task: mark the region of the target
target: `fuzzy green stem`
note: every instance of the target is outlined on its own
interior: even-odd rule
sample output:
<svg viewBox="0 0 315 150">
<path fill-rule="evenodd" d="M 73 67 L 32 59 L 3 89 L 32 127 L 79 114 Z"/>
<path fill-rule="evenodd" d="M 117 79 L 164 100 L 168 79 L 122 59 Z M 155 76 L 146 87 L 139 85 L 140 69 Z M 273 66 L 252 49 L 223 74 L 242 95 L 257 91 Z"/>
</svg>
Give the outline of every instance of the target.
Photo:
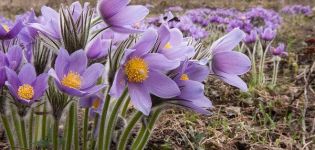
<svg viewBox="0 0 315 150">
<path fill-rule="evenodd" d="M 113 131 L 117 121 L 118 112 L 120 108 L 123 103 L 123 102 L 128 94 L 128 91 L 126 90 L 125 89 L 123 93 L 117 101 L 112 111 L 107 125 L 106 128 L 104 147 L 107 150 L 111 149 L 110 148 L 110 145 L 112 138 L 111 139 Z"/>
<path fill-rule="evenodd" d="M 70 107 L 70 109 L 68 117 L 68 121 L 66 131 L 67 129 L 67 135 L 65 143 L 66 143 L 65 146 L 65 150 L 69 150 L 71 149 L 73 134 L 74 128 L 73 130 L 74 126 L 74 120 L 75 110 L 75 106 L 73 103 Z"/>
<path fill-rule="evenodd" d="M 276 86 L 277 79 L 278 73 L 279 68 L 280 60 L 277 60 L 281 58 L 275 58 L 274 61 L 273 77 L 272 80 L 272 86 Z M 278 57 L 277 55 L 276 57 Z"/>
<path fill-rule="evenodd" d="M 42 127 L 41 134 L 42 132 L 41 138 L 44 139 L 46 138 L 47 124 L 47 117 L 46 113 L 44 113 L 42 117 Z M 47 103 L 43 104 L 43 112 L 47 112 L 46 111 L 46 104 Z"/>
<path fill-rule="evenodd" d="M 161 113 L 162 108 L 157 108 L 159 109 L 155 110 L 150 118 L 149 122 L 146 127 L 143 125 L 141 131 L 140 132 L 143 130 L 144 130 L 144 134 L 143 132 L 141 136 L 140 135 L 139 137 L 140 133 L 137 137 L 135 141 L 132 146 L 132 150 L 134 148 L 137 150 L 143 150 L 145 147 L 151 135 L 154 125 L 158 118 Z"/>
<path fill-rule="evenodd" d="M 28 131 L 29 135 L 28 134 L 29 138 L 28 137 L 29 141 L 29 149 L 34 149 L 32 148 L 33 138 L 33 119 L 34 113 L 32 108 L 30 115 L 29 122 L 29 133 Z"/>
<path fill-rule="evenodd" d="M 124 117 L 126 117 L 126 115 L 130 101 L 130 98 L 128 98 L 124 104 L 124 106 L 121 112 L 121 116 Z"/>
<path fill-rule="evenodd" d="M 89 108 L 86 108 L 85 111 L 84 115 L 83 130 L 83 145 L 82 150 L 87 150 L 87 145 L 88 141 L 87 137 L 88 131 L 88 127 L 89 113 Z"/>
<path fill-rule="evenodd" d="M 102 150 L 103 149 L 103 145 L 105 130 L 104 132 L 105 126 L 105 124 L 108 110 L 110 102 L 111 96 L 110 98 L 109 91 L 110 87 L 108 87 L 107 91 L 105 96 L 106 96 L 102 112 L 101 117 L 98 136 L 98 141 L 97 145 L 98 144 L 97 148 L 98 150 Z"/>
<path fill-rule="evenodd" d="M 2 114 L 1 115 L 2 122 L 5 130 L 5 132 L 8 138 L 10 144 L 10 148 L 11 150 L 15 150 L 15 146 L 16 146 L 14 142 L 14 140 L 12 132 L 10 128 L 9 122 L 6 116 Z"/>
<path fill-rule="evenodd" d="M 11 108 L 11 110 L 13 121 L 14 126 L 16 133 L 17 136 L 19 141 L 19 145 L 20 147 L 24 147 L 22 134 L 21 129 L 20 123 L 17 117 L 17 114 L 15 109 L 12 105 Z"/>
<path fill-rule="evenodd" d="M 99 115 L 97 114 L 94 119 L 94 124 L 92 132 L 92 139 L 90 143 L 90 146 L 89 146 L 91 150 L 94 150 L 95 149 L 96 141 L 94 137 L 95 136 L 93 136 L 96 131 L 99 120 Z"/>
<path fill-rule="evenodd" d="M 77 113 L 78 109 L 77 110 L 77 106 L 78 105 L 74 104 L 74 123 L 73 127 L 74 125 L 73 131 L 74 129 L 74 150 L 79 150 L 79 133 L 78 120 L 77 115 L 78 117 Z"/>
<path fill-rule="evenodd" d="M 23 147 L 27 149 L 28 147 L 27 143 L 26 130 L 25 120 L 23 119 L 26 119 L 22 117 L 20 118 L 21 130 L 22 136 L 23 140 L 22 138 L 23 142 Z"/>
<path fill-rule="evenodd" d="M 129 122 L 127 126 L 124 131 L 123 131 L 118 144 L 118 150 L 125 150 L 126 148 L 126 144 L 127 146 L 128 139 L 132 130 L 137 122 L 142 116 L 142 112 L 139 111 L 138 110 Z"/>
<path fill-rule="evenodd" d="M 58 133 L 59 129 L 58 131 L 59 127 L 59 120 L 57 119 L 54 120 L 53 135 L 53 150 L 58 150 Z"/>
</svg>

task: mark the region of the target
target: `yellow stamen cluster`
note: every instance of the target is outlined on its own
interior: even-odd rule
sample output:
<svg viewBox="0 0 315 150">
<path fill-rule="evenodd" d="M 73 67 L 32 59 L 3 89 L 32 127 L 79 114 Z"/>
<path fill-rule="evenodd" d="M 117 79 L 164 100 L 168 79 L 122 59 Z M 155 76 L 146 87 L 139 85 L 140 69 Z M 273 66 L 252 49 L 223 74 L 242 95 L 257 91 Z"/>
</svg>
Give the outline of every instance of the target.
<svg viewBox="0 0 315 150">
<path fill-rule="evenodd" d="M 81 86 L 81 78 L 80 74 L 76 72 L 71 71 L 66 75 L 64 76 L 61 82 L 62 84 L 63 85 L 67 87 L 75 89 L 79 89 Z"/>
<path fill-rule="evenodd" d="M 173 48 L 172 47 L 171 43 L 169 41 L 165 46 L 164 48 L 169 49 Z"/>
<path fill-rule="evenodd" d="M 23 84 L 22 86 L 19 86 L 18 91 L 18 93 L 17 93 L 20 98 L 26 100 L 31 100 L 33 98 L 34 94 L 34 89 L 31 85 L 27 84 Z"/>
<path fill-rule="evenodd" d="M 124 70 L 125 74 L 127 77 L 128 81 L 138 83 L 140 83 L 146 80 L 148 77 L 149 70 L 148 65 L 144 60 L 144 59 L 137 57 L 133 57 L 135 58 L 131 58 L 125 65 L 125 69 Z"/>
<path fill-rule="evenodd" d="M 185 80 L 189 80 L 189 76 L 186 74 L 182 74 L 180 78 L 180 80 L 187 81 Z"/>
<path fill-rule="evenodd" d="M 3 29 L 7 32 L 11 31 L 9 30 L 11 29 L 7 26 L 9 25 L 3 24 L 2 25 Z"/>
<path fill-rule="evenodd" d="M 92 108 L 95 109 L 99 108 L 101 102 L 100 99 L 95 99 L 92 104 Z"/>
</svg>

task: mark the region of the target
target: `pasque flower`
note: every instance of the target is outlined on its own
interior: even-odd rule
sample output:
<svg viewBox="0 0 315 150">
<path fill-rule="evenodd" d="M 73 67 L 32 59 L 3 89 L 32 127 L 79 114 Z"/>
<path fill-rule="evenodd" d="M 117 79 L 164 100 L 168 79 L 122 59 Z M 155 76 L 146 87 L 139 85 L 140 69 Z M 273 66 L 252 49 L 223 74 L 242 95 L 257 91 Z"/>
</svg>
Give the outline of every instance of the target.
<svg viewBox="0 0 315 150">
<path fill-rule="evenodd" d="M 251 63 L 248 57 L 242 53 L 233 51 L 231 50 L 238 45 L 241 40 L 245 37 L 245 33 L 239 29 L 237 28 L 236 28 L 223 37 L 213 43 L 210 49 L 211 51 L 212 49 L 212 59 L 210 63 L 211 71 L 221 79 L 227 83 L 231 85 L 235 86 L 239 88 L 243 91 L 247 91 L 247 87 L 246 83 L 237 75 L 242 75 L 249 71 L 251 67 Z"/>
<path fill-rule="evenodd" d="M 110 92 L 111 95 L 116 98 L 120 96 L 127 85 L 132 104 L 145 115 L 149 115 L 152 105 L 150 94 L 160 97 L 165 98 L 169 98 L 174 97 L 180 94 L 180 91 L 177 85 L 172 79 L 165 75 L 165 72 L 172 70 L 179 66 L 179 62 L 175 61 L 171 61 L 167 59 L 164 55 L 157 53 L 148 53 L 152 48 L 156 42 L 157 38 L 157 34 L 155 30 L 152 29 L 145 32 L 139 41 L 130 49 L 126 51 L 123 60 L 122 58 L 121 66 L 117 72 Z"/>
<path fill-rule="evenodd" d="M 165 101 L 167 102 L 182 106 L 193 110 L 202 114 L 207 114 L 211 113 L 206 109 L 212 108 L 212 104 L 210 100 L 204 95 L 204 86 L 201 82 L 205 80 L 205 79 L 209 74 L 209 70 L 207 66 L 199 64 L 199 63 L 192 61 L 184 61 L 179 68 L 175 70 L 175 74 L 174 80 L 178 85 L 181 91 L 180 95 L 174 98 Z M 161 100 L 162 104 L 165 100 Z"/>
<path fill-rule="evenodd" d="M 171 60 L 184 60 L 193 56 L 195 52 L 193 47 L 192 46 L 188 46 L 188 42 L 185 42 L 183 36 L 182 32 L 178 29 L 177 28 L 169 29 L 169 27 L 165 24 L 161 26 L 158 31 L 159 36 L 158 40 L 159 44 L 159 48 L 158 53 L 160 53 L 164 55 L 166 57 Z"/>
<path fill-rule="evenodd" d="M 247 44 L 251 44 L 256 42 L 257 38 L 257 31 L 256 30 L 252 30 L 249 35 L 248 33 L 245 37 L 243 41 Z"/>
<path fill-rule="evenodd" d="M 97 59 L 103 57 L 107 55 L 111 45 L 111 40 L 109 39 L 103 39 L 100 37 L 98 37 L 88 43 L 85 49 L 86 54 L 89 59 Z"/>
<path fill-rule="evenodd" d="M 79 50 L 75 52 L 70 55 L 68 53 L 65 49 L 61 48 L 55 62 L 55 68 L 49 70 L 49 75 L 53 77 L 58 88 L 62 91 L 70 95 L 77 96 L 85 96 L 89 94 L 93 94 L 97 92 L 106 85 L 96 85 L 97 82 L 100 76 L 102 75 L 104 66 L 102 64 L 96 63 L 88 67 L 87 66 L 87 56 L 83 50 Z"/>
<path fill-rule="evenodd" d="M 274 39 L 276 35 L 276 31 L 271 28 L 268 27 L 268 28 L 263 29 L 260 34 L 261 39 L 265 40 L 266 41 L 270 41 Z"/>
<path fill-rule="evenodd" d="M 6 24 L 0 24 L 0 40 L 7 40 L 15 38 L 24 26 L 22 20 L 18 19 L 17 19 L 15 23 L 11 26 Z"/>
<path fill-rule="evenodd" d="M 11 46 L 13 47 L 9 47 L 8 52 L 6 54 L 1 51 L 0 52 L 0 89 L 3 86 L 7 78 L 6 77 L 5 68 L 7 67 L 13 70 L 17 70 L 19 67 L 21 63 L 22 57 L 22 49 L 18 46 Z"/>
<path fill-rule="evenodd" d="M 84 108 L 91 108 L 90 110 L 90 114 L 91 116 L 95 116 L 96 112 L 97 114 L 101 114 L 102 108 L 104 101 L 104 97 L 102 93 L 95 93 L 97 94 L 89 95 L 85 96 L 80 98 L 80 106 Z"/>
<path fill-rule="evenodd" d="M 272 55 L 276 56 L 280 56 L 280 57 L 289 55 L 287 54 L 289 53 L 285 52 L 285 45 L 283 43 L 279 43 L 278 45 L 279 46 L 275 48 L 273 47 L 270 48 L 270 53 L 271 51 Z"/>
<path fill-rule="evenodd" d="M 148 15 L 149 11 L 146 7 L 139 5 L 134 5 L 126 6 L 129 4 L 129 0 L 100 0 L 98 5 L 98 9 L 101 16 L 105 22 L 105 23 L 111 27 L 111 29 L 117 32 L 126 33 L 132 33 L 141 31 L 142 30 L 135 29 L 134 26 L 142 20 L 143 20 L 146 15 Z"/>
<path fill-rule="evenodd" d="M 34 66 L 28 63 L 28 64 L 23 65 L 23 66 L 18 74 L 13 70 L 7 67 L 6 70 L 7 79 L 6 84 L 12 96 L 19 102 L 23 104 L 29 105 L 35 102 L 40 100 L 40 96 L 41 97 L 44 95 L 45 91 L 48 87 L 48 75 L 45 73 L 41 74 L 37 76 L 36 73 Z"/>
</svg>

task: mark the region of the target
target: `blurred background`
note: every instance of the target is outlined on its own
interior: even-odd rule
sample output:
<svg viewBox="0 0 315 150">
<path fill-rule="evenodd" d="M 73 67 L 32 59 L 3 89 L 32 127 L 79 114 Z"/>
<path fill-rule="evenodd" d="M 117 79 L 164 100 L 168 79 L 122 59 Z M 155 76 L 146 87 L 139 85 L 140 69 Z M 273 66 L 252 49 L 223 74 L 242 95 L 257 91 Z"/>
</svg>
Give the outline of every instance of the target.
<svg viewBox="0 0 315 150">
<path fill-rule="evenodd" d="M 280 9 L 286 5 L 298 4 L 309 5 L 315 7 L 315 0 L 131 0 L 132 3 L 137 4 L 146 4 L 154 7 L 153 8 L 150 13 L 157 13 L 161 10 L 165 10 L 162 8 L 167 8 L 171 6 L 180 6 L 184 8 L 209 7 L 234 7 L 240 9 L 240 10 L 248 8 L 248 7 L 261 6 L 268 8 L 272 8 L 276 10 Z M 3 16 L 12 17 L 12 15 L 21 13 L 32 8 L 33 8 L 37 13 L 42 5 L 46 5 L 57 8 L 61 3 L 69 4 L 77 0 L 0 0 L 0 14 Z M 79 0 L 82 2 L 89 2 L 93 5 L 96 5 L 96 0 Z"/>
</svg>

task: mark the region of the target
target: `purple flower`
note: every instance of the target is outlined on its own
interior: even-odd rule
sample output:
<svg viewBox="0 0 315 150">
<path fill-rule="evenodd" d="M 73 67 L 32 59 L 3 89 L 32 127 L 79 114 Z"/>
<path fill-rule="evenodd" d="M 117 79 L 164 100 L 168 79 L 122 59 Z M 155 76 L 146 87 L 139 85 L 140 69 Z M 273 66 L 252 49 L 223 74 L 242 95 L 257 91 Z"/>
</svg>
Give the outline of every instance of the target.
<svg viewBox="0 0 315 150">
<path fill-rule="evenodd" d="M 89 94 L 93 94 L 104 88 L 105 85 L 96 85 L 99 78 L 102 74 L 104 69 L 104 66 L 98 63 L 96 63 L 88 67 L 87 66 L 87 56 L 83 50 L 79 50 L 70 55 L 68 53 L 65 49 L 61 48 L 55 62 L 55 67 L 49 71 L 49 75 L 53 77 L 58 88 L 62 91 L 68 94 L 75 96 L 85 96 Z"/>
<path fill-rule="evenodd" d="M 132 26 L 138 23 L 142 20 L 143 20 L 145 16 L 149 13 L 149 10 L 145 7 L 140 5 L 136 5 L 126 6 L 129 4 L 129 0 L 100 0 L 98 6 L 98 8 L 99 12 L 106 24 L 110 26 L 112 30 L 116 32 L 127 33 L 132 33 L 142 31 L 134 28 Z"/>
<path fill-rule="evenodd" d="M 193 109 L 193 110 L 202 114 L 207 114 L 211 113 L 206 109 L 212 108 L 212 104 L 210 100 L 204 95 L 204 86 L 201 82 L 205 80 L 205 78 L 209 75 L 209 71 L 208 67 L 197 63 L 197 62 L 188 61 L 184 61 L 180 67 L 176 70 L 177 75 L 175 76 L 174 80 L 178 85 L 180 87 L 181 93 L 180 95 L 174 98 L 169 99 L 171 104 L 172 103 Z"/>
<path fill-rule="evenodd" d="M 3 87 L 5 82 L 7 79 L 5 71 L 6 66 L 7 67 L 13 70 L 17 70 L 21 63 L 22 57 L 22 49 L 18 46 L 13 46 L 8 49 L 8 53 L 6 53 L 6 54 L 1 51 L 0 52 L 0 88 L 2 88 Z"/>
<path fill-rule="evenodd" d="M 79 103 L 80 101 L 80 106 L 84 108 L 91 108 L 90 110 L 90 114 L 91 116 L 95 116 L 97 114 L 95 113 L 100 114 L 101 114 L 102 108 L 104 101 L 104 97 L 102 93 L 96 93 L 98 94 L 88 95 L 84 97 L 81 97 Z"/>
<path fill-rule="evenodd" d="M 132 104 L 140 111 L 145 115 L 149 115 L 152 105 L 150 94 L 156 95 L 156 96 L 164 98 L 169 98 L 174 97 L 180 94 L 180 90 L 175 82 L 164 74 L 168 71 L 174 69 L 179 66 L 178 62 L 171 61 L 167 59 L 164 55 L 156 53 L 148 53 L 152 48 L 156 42 L 157 38 L 157 34 L 155 30 L 147 30 L 143 35 L 141 39 L 137 42 L 135 46 L 125 52 L 124 58 L 122 59 L 121 66 L 117 72 L 110 92 L 111 95 L 116 98 L 120 96 L 127 85 Z"/>
<path fill-rule="evenodd" d="M 107 39 L 103 39 L 100 37 L 98 37 L 88 43 L 86 46 L 85 50 L 86 54 L 89 59 L 96 59 L 101 58 L 107 56 L 109 50 L 111 45 L 111 40 Z"/>
<path fill-rule="evenodd" d="M 269 28 L 265 28 L 260 34 L 261 39 L 265 40 L 266 41 L 270 41 L 274 39 L 276 35 L 276 31 L 268 27 Z"/>
<path fill-rule="evenodd" d="M 18 19 L 17 19 L 14 25 L 10 26 L 6 24 L 0 24 L 0 40 L 7 40 L 15 38 L 19 33 L 24 26 L 22 20 Z"/>
<path fill-rule="evenodd" d="M 285 45 L 283 43 L 279 43 L 278 45 L 279 46 L 275 48 L 273 47 L 270 48 L 270 53 L 271 51 L 272 55 L 276 56 L 280 56 L 280 57 L 289 55 L 287 54 L 289 53 L 285 52 Z"/>
<path fill-rule="evenodd" d="M 245 33 L 239 29 L 237 28 L 236 28 L 223 37 L 213 43 L 210 49 L 212 50 L 212 52 L 211 71 L 224 81 L 229 84 L 239 88 L 243 91 L 247 91 L 247 87 L 246 83 L 237 75 L 242 75 L 249 71 L 251 67 L 251 63 L 248 57 L 242 53 L 232 51 L 233 48 L 238 45 L 241 40 L 245 37 Z"/>
<path fill-rule="evenodd" d="M 246 35 L 243 41 L 247 44 L 251 44 L 256 42 L 257 38 L 257 31 L 255 30 L 253 30 L 249 33 L 251 34 L 246 34 Z"/>
<path fill-rule="evenodd" d="M 60 19 L 59 13 L 53 9 L 49 7 L 45 6 L 44 5 L 41 9 L 42 16 L 41 17 L 39 23 L 30 23 L 29 26 L 41 32 L 46 35 L 50 36 L 54 38 L 59 39 L 61 38 Z"/>
<path fill-rule="evenodd" d="M 158 32 L 159 36 L 159 48 L 158 52 L 162 54 L 166 57 L 171 60 L 184 60 L 192 57 L 195 53 L 194 49 L 192 46 L 188 46 L 188 43 L 184 41 L 182 32 L 176 28 L 170 29 L 165 25 L 162 25 L 159 30 Z"/>
<path fill-rule="evenodd" d="M 6 84 L 12 96 L 19 102 L 23 104 L 30 105 L 35 102 L 40 100 L 40 97 L 42 97 L 48 87 L 48 75 L 45 73 L 41 74 L 37 77 L 35 69 L 31 64 L 25 64 L 21 69 L 18 75 L 17 75 L 15 71 L 9 68 L 6 68 L 7 79 Z"/>
</svg>

